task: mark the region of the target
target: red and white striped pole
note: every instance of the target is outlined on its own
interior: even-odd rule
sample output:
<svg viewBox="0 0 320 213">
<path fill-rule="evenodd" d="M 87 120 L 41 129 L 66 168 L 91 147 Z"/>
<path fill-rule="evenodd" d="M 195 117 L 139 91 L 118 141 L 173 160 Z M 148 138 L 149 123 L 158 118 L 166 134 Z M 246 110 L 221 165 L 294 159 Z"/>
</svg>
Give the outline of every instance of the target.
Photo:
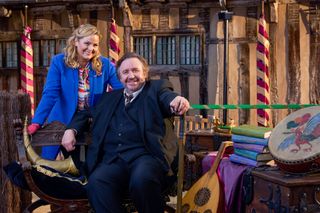
<svg viewBox="0 0 320 213">
<path fill-rule="evenodd" d="M 115 65 L 117 62 L 119 58 L 120 49 L 119 46 L 120 39 L 117 34 L 117 27 L 116 23 L 114 19 L 112 19 L 110 27 L 110 31 L 109 48 L 109 57 L 111 62 Z M 107 91 L 112 91 L 112 87 L 109 85 L 108 84 Z"/>
<path fill-rule="evenodd" d="M 20 60 L 21 74 L 21 87 L 22 91 L 29 94 L 31 101 L 31 114 L 33 117 L 35 108 L 34 97 L 34 86 L 33 84 L 34 80 L 33 59 L 33 52 L 31 40 L 31 36 L 30 35 L 32 30 L 31 27 L 27 26 L 27 18 L 26 19 L 25 24 L 24 31 L 21 37 L 21 49 L 20 54 L 21 62 Z M 27 5 L 25 8 L 25 16 L 27 17 Z"/>
<path fill-rule="evenodd" d="M 257 55 L 257 104 L 263 104 L 270 105 L 270 96 L 269 63 L 269 47 L 270 49 L 269 37 L 267 31 L 266 23 L 262 9 L 262 14 L 259 20 L 258 29 Z M 259 126 L 270 126 L 270 109 L 257 109 L 257 116 Z"/>
<path fill-rule="evenodd" d="M 114 19 L 112 19 L 110 27 L 110 32 L 109 49 L 109 55 L 111 62 L 115 64 L 118 61 L 119 57 L 120 50 L 119 45 L 120 39 L 117 34 L 117 27 L 116 23 Z"/>
</svg>

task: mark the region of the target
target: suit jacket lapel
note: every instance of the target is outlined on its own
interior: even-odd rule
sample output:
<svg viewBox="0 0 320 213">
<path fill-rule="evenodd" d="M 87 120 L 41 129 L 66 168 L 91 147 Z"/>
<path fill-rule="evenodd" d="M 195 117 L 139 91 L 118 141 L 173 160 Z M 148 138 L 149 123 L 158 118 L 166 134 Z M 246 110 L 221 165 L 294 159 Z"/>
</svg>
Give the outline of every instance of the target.
<svg viewBox="0 0 320 213">
<path fill-rule="evenodd" d="M 104 103 L 100 105 L 101 107 L 98 114 L 100 118 L 96 118 L 98 122 L 97 125 L 101 127 L 102 129 L 98 132 L 101 134 L 99 138 L 101 140 L 97 143 L 101 144 L 101 143 L 104 139 L 108 126 L 109 123 L 116 108 L 120 103 L 121 98 L 123 93 L 123 88 L 122 90 L 118 90 L 112 94 L 109 95 L 108 98 L 103 99 L 103 101 Z"/>
<path fill-rule="evenodd" d="M 138 110 L 139 118 L 139 123 L 141 135 L 144 142 L 145 142 L 145 136 L 144 132 L 145 128 L 145 116 L 144 111 L 145 113 L 145 107 L 149 107 L 146 105 L 148 104 L 146 100 L 147 93 L 149 89 L 149 82 L 147 82 L 144 87 L 143 89 L 139 95 L 143 99 L 142 102 L 143 103 L 142 106 L 139 106 L 139 112 Z"/>
</svg>

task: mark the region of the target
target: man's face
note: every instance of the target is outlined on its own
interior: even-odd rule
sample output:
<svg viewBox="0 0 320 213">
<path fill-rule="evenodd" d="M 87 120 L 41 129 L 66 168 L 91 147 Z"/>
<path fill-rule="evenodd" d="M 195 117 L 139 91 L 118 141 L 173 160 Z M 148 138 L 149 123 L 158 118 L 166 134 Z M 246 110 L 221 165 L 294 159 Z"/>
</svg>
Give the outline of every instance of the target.
<svg viewBox="0 0 320 213">
<path fill-rule="evenodd" d="M 138 58 L 128 58 L 123 61 L 120 66 L 118 71 L 119 73 L 119 79 L 124 86 L 127 92 L 128 92 L 132 93 L 140 89 L 143 85 L 147 77 L 143 70 L 143 65 Z"/>
</svg>

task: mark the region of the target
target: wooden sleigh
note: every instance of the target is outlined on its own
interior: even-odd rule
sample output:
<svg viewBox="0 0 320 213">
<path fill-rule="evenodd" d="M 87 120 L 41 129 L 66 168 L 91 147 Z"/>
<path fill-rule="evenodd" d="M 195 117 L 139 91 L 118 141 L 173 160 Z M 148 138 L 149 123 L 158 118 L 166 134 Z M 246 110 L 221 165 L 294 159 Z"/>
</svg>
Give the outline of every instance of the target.
<svg viewBox="0 0 320 213">
<path fill-rule="evenodd" d="M 90 212 L 91 210 L 89 203 L 87 199 L 61 199 L 47 194 L 37 186 L 31 173 L 32 169 L 32 163 L 28 160 L 25 147 L 23 143 L 23 125 L 21 120 L 15 120 L 14 123 L 16 139 L 16 142 L 18 150 L 19 161 L 22 166 L 24 176 L 31 191 L 40 198 L 39 199 L 30 204 L 25 210 L 24 212 L 31 212 L 43 205 L 50 205 L 51 209 L 51 212 Z M 188 162 L 188 158 L 184 152 L 184 148 L 186 131 L 192 130 L 194 125 L 194 119 L 184 116 L 176 117 L 174 121 L 175 131 L 179 139 L 179 159 L 178 176 L 176 188 L 177 202 L 176 209 L 169 205 L 165 205 L 165 211 L 170 213 L 177 212 L 182 212 L 182 195 L 184 179 L 184 167 Z M 61 140 L 66 126 L 58 122 L 54 122 L 49 125 L 37 131 L 32 137 L 31 143 L 33 147 L 39 147 L 53 145 L 60 145 Z M 129 213 L 136 210 L 130 199 L 126 199 L 124 205 Z M 84 140 L 80 142 L 78 140 L 77 145 L 86 146 L 91 142 L 90 135 L 86 135 Z M 166 201 L 169 201 L 169 196 L 165 196 Z M 205 123 L 204 118 L 200 123 Z M 202 125 L 198 128 L 205 128 Z"/>
<path fill-rule="evenodd" d="M 94 212 L 91 208 L 87 198 L 83 199 L 63 199 L 55 197 L 49 195 L 39 188 L 32 175 L 32 163 L 28 159 L 26 151 L 23 140 L 23 125 L 20 119 L 14 120 L 14 122 L 16 141 L 18 152 L 19 161 L 22 167 L 23 173 L 29 188 L 39 199 L 31 203 L 24 211 L 25 213 L 32 212 L 38 208 L 45 205 L 50 205 L 51 212 L 56 212 L 63 213 L 74 212 L 81 213 Z M 64 125 L 58 122 L 55 122 L 42 129 L 38 130 L 36 134 L 32 136 L 32 140 L 31 143 L 33 147 L 39 147 L 51 145 L 60 145 L 61 139 L 63 135 L 65 129 Z M 130 198 L 124 200 L 123 204 L 127 212 L 134 212 L 135 208 Z M 86 145 L 90 143 L 90 139 L 89 135 L 86 135 L 86 139 L 78 144 L 76 145 Z M 166 205 L 165 208 L 165 212 L 172 213 L 176 211 L 172 206 Z M 166 201 L 168 201 L 169 197 L 165 196 Z"/>
<path fill-rule="evenodd" d="M 32 163 L 28 160 L 23 140 L 23 125 L 20 119 L 14 120 L 15 134 L 16 138 L 16 142 L 18 153 L 19 163 L 20 161 L 23 171 L 23 173 L 29 188 L 39 199 L 30 204 L 24 211 L 25 213 L 32 212 L 41 206 L 50 204 L 51 212 L 73 212 L 84 213 L 90 211 L 90 207 L 87 199 L 61 199 L 54 197 L 50 196 L 42 191 L 36 184 L 32 175 Z M 65 127 L 65 126 L 60 123 L 55 123 L 47 128 L 40 130 L 32 139 L 32 146 L 37 147 L 52 145 L 57 145 L 60 143 Z"/>
</svg>

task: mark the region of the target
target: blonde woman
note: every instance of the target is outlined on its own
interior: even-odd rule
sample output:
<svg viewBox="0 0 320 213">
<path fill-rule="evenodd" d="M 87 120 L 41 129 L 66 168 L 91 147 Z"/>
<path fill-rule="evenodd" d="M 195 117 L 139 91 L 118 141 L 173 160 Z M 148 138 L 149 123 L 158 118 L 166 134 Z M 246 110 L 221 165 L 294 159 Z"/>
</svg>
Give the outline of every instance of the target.
<svg viewBox="0 0 320 213">
<path fill-rule="evenodd" d="M 96 27 L 89 24 L 85 24 L 78 27 L 72 34 L 68 41 L 65 49 L 65 53 L 56 55 L 52 59 L 48 73 L 41 100 L 36 110 L 32 123 L 28 128 L 29 134 L 34 134 L 45 122 L 50 123 L 53 121 L 59 121 L 67 125 L 71 120 L 76 111 L 84 110 L 89 108 L 95 104 L 106 90 L 107 85 L 110 84 L 113 89 L 118 89 L 123 87 L 119 81 L 116 74 L 115 68 L 106 57 L 101 56 L 99 49 L 99 44 L 101 39 L 101 35 L 98 31 Z M 59 151 L 59 146 L 50 146 L 48 147 L 43 147 L 42 156 L 47 159 L 55 159 Z"/>
</svg>

